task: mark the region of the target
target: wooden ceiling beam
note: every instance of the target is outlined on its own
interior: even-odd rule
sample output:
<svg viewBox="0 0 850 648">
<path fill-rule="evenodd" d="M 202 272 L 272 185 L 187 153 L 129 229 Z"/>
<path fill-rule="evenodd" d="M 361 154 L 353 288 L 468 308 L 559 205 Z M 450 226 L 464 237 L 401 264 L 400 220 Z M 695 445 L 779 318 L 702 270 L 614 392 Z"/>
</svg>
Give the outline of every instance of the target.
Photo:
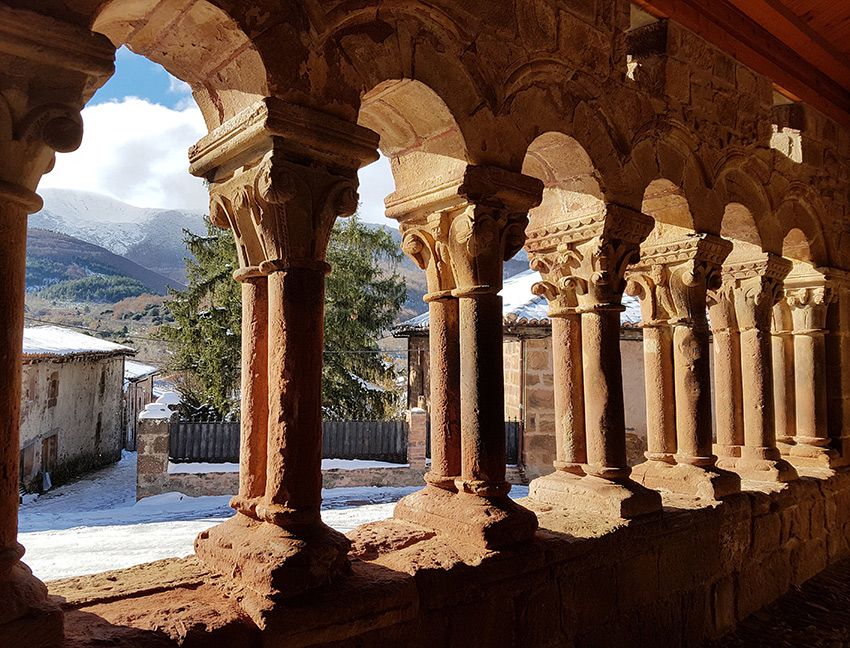
<svg viewBox="0 0 850 648">
<path fill-rule="evenodd" d="M 816 64 L 807 60 L 775 34 L 725 0 L 712 0 L 711 4 L 698 0 L 631 0 L 637 5 L 654 15 L 674 20 L 757 72 L 769 78 L 776 84 L 843 125 L 850 127 L 850 85 L 846 85 Z"/>
</svg>

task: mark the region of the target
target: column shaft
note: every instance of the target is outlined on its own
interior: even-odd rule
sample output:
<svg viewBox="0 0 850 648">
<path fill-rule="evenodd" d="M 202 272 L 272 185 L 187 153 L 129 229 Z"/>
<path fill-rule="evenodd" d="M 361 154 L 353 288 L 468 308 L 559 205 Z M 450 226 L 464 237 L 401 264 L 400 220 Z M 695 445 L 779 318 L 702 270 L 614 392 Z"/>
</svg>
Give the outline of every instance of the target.
<svg viewBox="0 0 850 648">
<path fill-rule="evenodd" d="M 316 523 L 320 520 L 322 439 L 322 378 L 325 269 L 310 267 L 293 267 L 271 273 L 268 278 L 269 320 L 268 332 L 269 414 L 266 487 L 264 505 L 257 510 L 263 519 L 281 526 Z"/>
<path fill-rule="evenodd" d="M 265 493 L 267 460 L 267 435 L 269 419 L 268 368 L 268 281 L 266 276 L 252 276 L 241 280 L 242 305 L 242 338 L 240 464 L 239 493 L 231 505 L 244 514 L 254 515 L 257 502 Z"/>
<path fill-rule="evenodd" d="M 675 418 L 676 404 L 674 392 L 673 367 L 673 336 L 671 328 L 667 323 L 643 326 L 643 345 L 647 422 L 647 446 L 646 459 L 672 463 L 676 448 L 676 427 Z"/>
<path fill-rule="evenodd" d="M 431 467 L 425 478 L 428 483 L 449 490 L 455 490 L 454 481 L 461 475 L 461 419 L 459 321 L 458 299 L 451 297 L 429 298 L 430 403 Z"/>
<path fill-rule="evenodd" d="M 795 409 L 795 387 L 794 342 L 791 336 L 785 332 L 773 332 L 772 338 L 773 388 L 775 408 L 776 436 L 777 443 L 790 444 L 796 432 Z"/>
<path fill-rule="evenodd" d="M 743 412 L 741 390 L 742 377 L 741 370 L 741 344 L 740 333 L 733 329 L 714 330 L 713 338 L 716 434 L 718 449 L 725 456 L 732 457 L 740 455 L 740 448 L 744 443 Z"/>
<path fill-rule="evenodd" d="M 682 322 L 674 326 L 674 344 L 675 392 L 677 443 L 676 462 L 699 466 L 712 466 L 716 459 L 712 453 L 712 423 L 711 384 L 708 329 L 703 317 L 701 322 L 688 323 Z M 701 319 L 696 315 L 695 320 Z"/>
<path fill-rule="evenodd" d="M 626 453 L 624 409 L 620 341 L 620 314 L 622 307 L 608 307 L 583 312 L 581 316 L 587 449 L 587 474 L 615 481 L 626 480 L 631 472 L 627 465 Z"/>
<path fill-rule="evenodd" d="M 504 393 L 502 331 L 502 298 L 494 292 L 481 292 L 460 296 L 461 382 L 461 439 L 462 471 L 460 489 L 487 497 L 505 496 L 511 487 L 505 480 L 505 456 Z"/>
<path fill-rule="evenodd" d="M 556 448 L 555 468 L 576 474 L 583 474 L 583 464 L 587 464 L 587 455 L 584 413 L 584 392 L 583 385 L 581 317 L 577 312 L 551 317 L 554 378 L 554 393 Z"/>
<path fill-rule="evenodd" d="M 741 331 L 741 363 L 744 439 L 747 454 L 752 458 L 778 460 L 780 455 L 775 443 L 775 426 L 773 392 L 773 380 L 770 333 L 758 327 L 754 327 Z"/>
<path fill-rule="evenodd" d="M 4 579 L 23 554 L 23 548 L 17 541 L 19 489 L 19 478 L 21 370 L 25 284 L 27 221 L 27 209 L 19 204 L 7 202 L 3 207 L 0 222 L 0 291 L 0 580 Z"/>
<path fill-rule="evenodd" d="M 796 416 L 796 442 L 802 444 L 823 447 L 829 445 L 829 438 L 826 418 L 827 410 L 827 395 L 825 366 L 826 360 L 824 331 L 808 331 L 800 333 L 795 333 L 793 337 Z M 780 410 L 785 404 L 777 404 Z"/>
</svg>

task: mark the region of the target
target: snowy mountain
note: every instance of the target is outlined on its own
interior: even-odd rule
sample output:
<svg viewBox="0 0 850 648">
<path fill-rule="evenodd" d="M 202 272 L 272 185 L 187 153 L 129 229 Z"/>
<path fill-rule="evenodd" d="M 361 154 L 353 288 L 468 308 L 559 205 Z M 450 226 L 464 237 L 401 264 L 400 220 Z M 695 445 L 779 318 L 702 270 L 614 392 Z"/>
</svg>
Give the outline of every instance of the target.
<svg viewBox="0 0 850 648">
<path fill-rule="evenodd" d="M 136 207 L 104 195 L 84 191 L 61 189 L 44 189 L 39 192 L 44 200 L 44 208 L 30 217 L 29 226 L 62 233 L 102 247 L 162 275 L 185 282 L 184 258 L 187 254 L 183 239 L 183 229 L 198 233 L 204 233 L 203 212 L 197 211 Z"/>
</svg>

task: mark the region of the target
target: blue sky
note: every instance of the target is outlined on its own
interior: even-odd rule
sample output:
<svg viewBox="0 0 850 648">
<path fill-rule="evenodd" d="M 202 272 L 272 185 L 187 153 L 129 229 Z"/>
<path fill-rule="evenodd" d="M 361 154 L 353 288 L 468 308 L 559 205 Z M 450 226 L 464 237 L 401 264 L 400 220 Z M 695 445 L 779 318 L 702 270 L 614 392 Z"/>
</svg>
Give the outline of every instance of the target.
<svg viewBox="0 0 850 648">
<path fill-rule="evenodd" d="M 116 57 L 116 73 L 95 95 L 83 112 L 85 131 L 82 147 L 74 153 L 57 155 L 56 168 L 41 181 L 40 188 L 68 188 L 105 194 L 137 206 L 188 209 L 207 211 L 208 193 L 201 180 L 188 174 L 187 149 L 206 133 L 204 122 L 187 84 L 173 77 L 162 67 L 121 47 Z M 365 220 L 395 226 L 395 222 L 384 218 L 383 198 L 394 189 L 388 161 L 383 158 L 360 172 L 360 214 Z"/>
</svg>

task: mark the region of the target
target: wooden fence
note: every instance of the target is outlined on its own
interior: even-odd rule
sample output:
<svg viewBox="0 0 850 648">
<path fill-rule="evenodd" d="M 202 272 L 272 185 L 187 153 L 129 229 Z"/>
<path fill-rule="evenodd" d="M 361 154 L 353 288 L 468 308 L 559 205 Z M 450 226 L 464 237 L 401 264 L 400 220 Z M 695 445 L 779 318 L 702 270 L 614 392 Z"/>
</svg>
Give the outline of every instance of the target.
<svg viewBox="0 0 850 648">
<path fill-rule="evenodd" d="M 397 463 L 407 463 L 407 447 L 408 425 L 405 421 L 325 421 L 323 435 L 323 458 L 376 460 Z M 200 462 L 219 463 L 239 461 L 240 427 L 239 422 L 204 422 L 176 421 L 171 424 L 170 434 L 169 457 L 172 462 Z"/>
<path fill-rule="evenodd" d="M 510 421 L 505 421 L 506 449 L 506 465 L 515 465 L 519 464 L 519 457 L 520 439 L 522 431 L 521 421 L 514 420 Z M 430 449 L 431 445 L 430 424 L 429 420 L 428 427 L 428 432 L 426 435 L 426 457 L 431 458 Z"/>
</svg>

